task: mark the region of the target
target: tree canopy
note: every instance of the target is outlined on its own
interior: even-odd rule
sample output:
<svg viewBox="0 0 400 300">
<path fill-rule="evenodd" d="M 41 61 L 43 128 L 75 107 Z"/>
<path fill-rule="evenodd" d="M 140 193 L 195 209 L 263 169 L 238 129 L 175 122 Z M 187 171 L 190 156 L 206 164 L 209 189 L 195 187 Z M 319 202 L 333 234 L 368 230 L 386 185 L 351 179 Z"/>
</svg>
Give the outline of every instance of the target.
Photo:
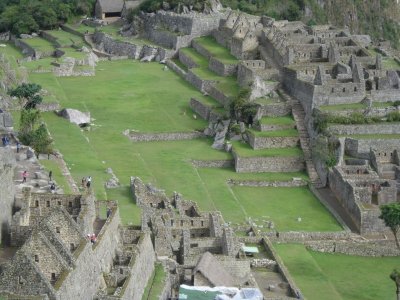
<svg viewBox="0 0 400 300">
<path fill-rule="evenodd" d="M 42 101 L 42 97 L 38 94 L 41 90 L 41 86 L 37 84 L 33 83 L 24 83 L 9 92 L 10 96 L 16 97 L 20 99 L 20 101 L 26 101 L 24 105 L 24 109 L 35 109 L 37 105 L 41 103 Z"/>
<path fill-rule="evenodd" d="M 394 235 L 397 247 L 400 249 L 400 245 L 398 239 L 397 234 L 400 228 L 400 203 L 389 203 L 391 204 L 383 205 L 380 207 L 381 211 L 381 214 L 379 218 L 380 218 L 384 221 L 385 225 L 389 227 L 390 228 Z"/>
<path fill-rule="evenodd" d="M 10 31 L 14 34 L 18 35 L 22 33 L 29 33 L 34 32 L 40 29 L 51 29 L 56 27 L 65 22 L 70 18 L 76 15 L 92 15 L 95 0 L 0 0 L 0 31 Z"/>
</svg>

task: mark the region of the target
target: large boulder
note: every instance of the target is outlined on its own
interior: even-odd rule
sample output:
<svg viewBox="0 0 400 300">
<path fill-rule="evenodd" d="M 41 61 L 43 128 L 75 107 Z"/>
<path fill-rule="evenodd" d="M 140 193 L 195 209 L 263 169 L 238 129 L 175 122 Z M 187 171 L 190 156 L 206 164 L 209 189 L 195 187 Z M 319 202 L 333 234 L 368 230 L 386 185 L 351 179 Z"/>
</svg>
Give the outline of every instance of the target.
<svg viewBox="0 0 400 300">
<path fill-rule="evenodd" d="M 67 108 L 63 109 L 58 113 L 59 115 L 60 116 L 67 119 L 68 120 L 72 123 L 74 123 L 78 125 L 86 125 L 90 123 L 90 112 L 82 112 L 78 110 L 74 109 Z"/>
</svg>

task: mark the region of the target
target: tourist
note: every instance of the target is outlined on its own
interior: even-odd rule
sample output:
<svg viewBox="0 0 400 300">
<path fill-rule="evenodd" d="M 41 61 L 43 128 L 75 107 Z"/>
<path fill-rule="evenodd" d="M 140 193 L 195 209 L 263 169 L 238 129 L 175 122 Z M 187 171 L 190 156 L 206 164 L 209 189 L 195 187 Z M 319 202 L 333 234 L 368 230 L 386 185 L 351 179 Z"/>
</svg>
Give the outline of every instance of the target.
<svg viewBox="0 0 400 300">
<path fill-rule="evenodd" d="M 279 238 L 280 235 L 278 231 L 276 231 L 276 238 Z"/>
<path fill-rule="evenodd" d="M 82 188 L 85 188 L 86 186 L 86 179 L 84 176 L 81 181 Z"/>
<path fill-rule="evenodd" d="M 111 215 L 112 211 L 110 207 L 107 208 L 107 212 L 106 215 L 108 219 Z"/>
<path fill-rule="evenodd" d="M 3 146 L 6 146 L 6 139 L 4 135 L 2 138 L 2 142 Z"/>
<path fill-rule="evenodd" d="M 55 191 L 56 187 L 54 182 L 53 182 L 50 187 L 51 193 L 55 193 Z"/>
<path fill-rule="evenodd" d="M 23 181 L 21 182 L 26 183 L 28 175 L 28 173 L 26 169 L 22 174 Z"/>
<path fill-rule="evenodd" d="M 17 153 L 19 153 L 21 145 L 19 141 L 16 142 L 16 147 Z"/>
<path fill-rule="evenodd" d="M 49 173 L 48 177 L 49 175 L 49 181 L 52 181 L 52 170 L 50 170 Z"/>
<path fill-rule="evenodd" d="M 94 244 L 95 244 L 95 243 L 97 239 L 95 234 L 93 233 L 90 238 L 91 243 Z"/>
</svg>

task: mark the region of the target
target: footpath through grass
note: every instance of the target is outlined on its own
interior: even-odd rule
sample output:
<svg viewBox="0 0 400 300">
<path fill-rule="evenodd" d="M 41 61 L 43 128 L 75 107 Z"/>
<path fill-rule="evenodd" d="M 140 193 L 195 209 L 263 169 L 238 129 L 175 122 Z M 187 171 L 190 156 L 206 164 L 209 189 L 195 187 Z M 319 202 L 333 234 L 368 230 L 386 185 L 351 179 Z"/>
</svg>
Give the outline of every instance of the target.
<svg viewBox="0 0 400 300">
<path fill-rule="evenodd" d="M 388 277 L 394 268 L 400 269 L 400 261 L 398 257 L 369 257 L 351 256 L 340 254 L 331 254 L 309 251 L 303 245 L 297 244 L 275 244 L 274 246 L 283 260 L 289 271 L 306 298 L 310 300 L 318 300 L 322 299 L 331 300 L 365 300 L 388 299 L 395 299 L 395 286 L 393 281 Z"/>
</svg>

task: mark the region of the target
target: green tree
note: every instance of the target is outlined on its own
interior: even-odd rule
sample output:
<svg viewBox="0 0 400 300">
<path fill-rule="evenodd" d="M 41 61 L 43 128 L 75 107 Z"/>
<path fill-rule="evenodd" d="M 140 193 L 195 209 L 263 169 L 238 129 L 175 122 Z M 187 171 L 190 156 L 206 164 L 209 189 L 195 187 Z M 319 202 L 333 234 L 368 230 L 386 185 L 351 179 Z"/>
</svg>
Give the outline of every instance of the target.
<svg viewBox="0 0 400 300">
<path fill-rule="evenodd" d="M 396 244 L 399 250 L 400 246 L 397 234 L 400 228 L 400 203 L 392 203 L 380 206 L 381 211 L 381 215 L 378 217 L 384 220 L 385 225 L 389 227 L 394 235 Z"/>
<path fill-rule="evenodd" d="M 237 97 L 231 102 L 230 107 L 230 111 L 232 118 L 233 118 L 238 122 L 242 120 L 243 116 L 243 110 L 248 102 L 250 94 L 250 90 L 248 89 L 241 89 L 239 92 Z"/>
<path fill-rule="evenodd" d="M 37 84 L 33 83 L 23 83 L 16 88 L 10 91 L 9 93 L 11 96 L 19 98 L 20 102 L 25 102 L 24 107 L 24 109 L 35 109 L 37 105 L 41 103 L 42 101 L 42 97 L 38 94 L 41 90 L 41 86 Z"/>
<path fill-rule="evenodd" d="M 40 153 L 50 154 L 54 151 L 53 150 L 52 144 L 53 142 L 44 123 L 42 123 L 34 132 L 32 138 L 31 146 L 35 151 L 38 158 Z"/>
<path fill-rule="evenodd" d="M 391 274 L 390 273 L 390 278 L 395 282 L 396 286 L 396 290 L 397 300 L 400 300 L 400 272 L 396 269 L 395 268 Z"/>
<path fill-rule="evenodd" d="M 36 125 L 40 119 L 40 111 L 39 111 L 35 109 L 30 109 L 26 110 L 24 108 L 21 112 L 20 123 L 19 138 L 22 143 L 26 145 L 31 145 L 32 141 L 34 137 L 34 133 Z"/>
</svg>

